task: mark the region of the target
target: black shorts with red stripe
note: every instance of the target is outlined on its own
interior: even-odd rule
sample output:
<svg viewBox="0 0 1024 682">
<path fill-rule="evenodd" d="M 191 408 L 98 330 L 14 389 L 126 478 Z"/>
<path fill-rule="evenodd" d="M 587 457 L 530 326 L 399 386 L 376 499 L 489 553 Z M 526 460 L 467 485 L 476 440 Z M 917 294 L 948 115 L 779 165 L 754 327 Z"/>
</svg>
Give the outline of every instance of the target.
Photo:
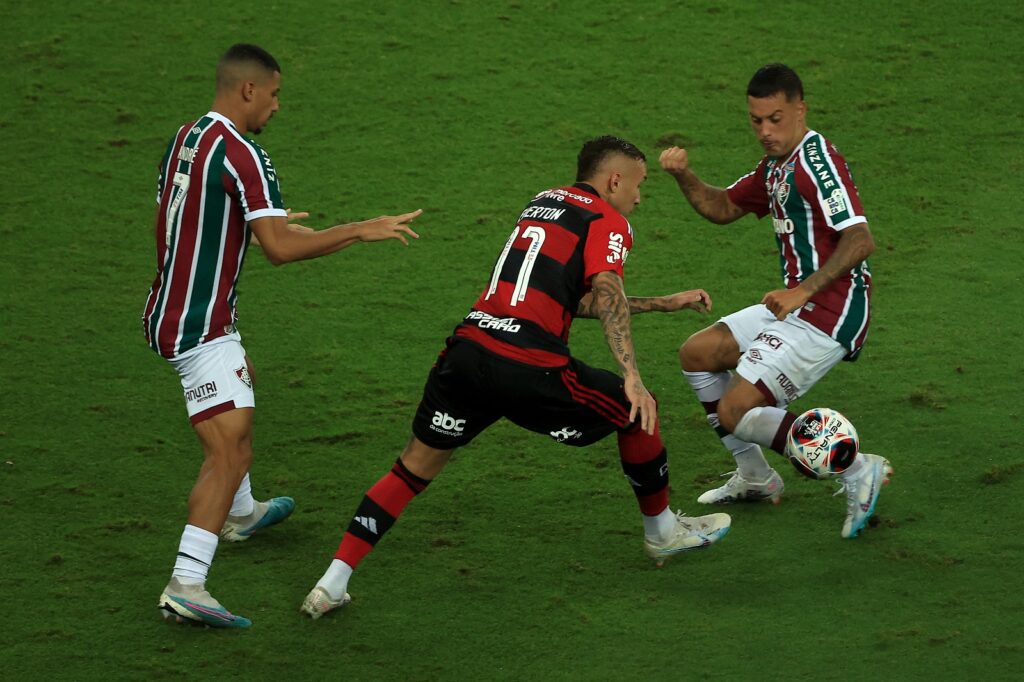
<svg viewBox="0 0 1024 682">
<path fill-rule="evenodd" d="M 609 371 L 591 367 L 573 358 L 562 368 L 535 367 L 501 357 L 468 340 L 452 337 L 430 373 L 413 424 L 414 436 L 429 446 L 440 449 L 451 449 L 465 445 L 502 416 L 528 430 L 547 435 L 555 441 L 574 446 L 589 445 L 612 433 L 630 427 L 629 416 L 630 406 L 625 394 L 622 378 Z"/>
</svg>

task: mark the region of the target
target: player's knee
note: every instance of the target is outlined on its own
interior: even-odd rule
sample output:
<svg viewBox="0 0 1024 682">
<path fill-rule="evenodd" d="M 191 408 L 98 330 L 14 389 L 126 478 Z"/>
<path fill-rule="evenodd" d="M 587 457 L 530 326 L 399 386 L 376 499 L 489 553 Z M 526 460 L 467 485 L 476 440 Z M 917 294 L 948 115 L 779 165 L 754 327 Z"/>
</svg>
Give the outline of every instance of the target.
<svg viewBox="0 0 1024 682">
<path fill-rule="evenodd" d="M 706 344 L 702 344 L 699 333 L 690 336 L 679 348 L 679 355 L 680 365 L 683 370 L 688 372 L 709 371 L 709 364 Z"/>
<path fill-rule="evenodd" d="M 750 407 L 733 398 L 728 391 L 719 401 L 718 408 L 718 417 L 720 426 L 730 433 L 734 433 L 736 426 Z"/>
</svg>

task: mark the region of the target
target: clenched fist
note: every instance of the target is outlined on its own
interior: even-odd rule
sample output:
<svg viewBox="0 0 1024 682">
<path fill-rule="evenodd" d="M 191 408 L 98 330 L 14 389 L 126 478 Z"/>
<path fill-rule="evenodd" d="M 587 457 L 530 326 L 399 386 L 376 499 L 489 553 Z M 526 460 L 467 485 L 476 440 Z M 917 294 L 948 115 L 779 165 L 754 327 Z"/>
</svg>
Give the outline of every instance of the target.
<svg viewBox="0 0 1024 682">
<path fill-rule="evenodd" d="M 660 165 L 665 171 L 674 176 L 679 176 L 688 170 L 688 154 L 686 149 L 674 146 L 664 150 L 661 154 L 659 158 Z"/>
</svg>

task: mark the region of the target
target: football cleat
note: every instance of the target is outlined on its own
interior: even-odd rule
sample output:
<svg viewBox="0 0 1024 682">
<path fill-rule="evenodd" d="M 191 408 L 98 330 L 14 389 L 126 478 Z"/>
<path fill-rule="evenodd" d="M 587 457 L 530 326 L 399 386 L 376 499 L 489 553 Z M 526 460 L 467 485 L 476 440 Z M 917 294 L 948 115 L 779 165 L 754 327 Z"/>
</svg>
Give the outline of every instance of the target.
<svg viewBox="0 0 1024 682">
<path fill-rule="evenodd" d="M 707 491 L 698 497 L 698 502 L 704 504 L 728 504 L 737 502 L 769 500 L 774 504 L 778 505 L 785 486 L 782 477 L 773 469 L 768 477 L 762 481 L 754 481 L 744 478 L 738 470 L 721 475 L 730 477 L 728 481 L 720 487 Z"/>
<path fill-rule="evenodd" d="M 165 619 L 172 619 L 179 623 L 190 622 L 218 628 L 248 628 L 252 624 L 249 619 L 233 614 L 219 604 L 202 585 L 184 585 L 172 577 L 162 594 L 158 605 Z"/>
<path fill-rule="evenodd" d="M 294 500 L 289 497 L 277 497 L 264 502 L 256 502 L 254 511 L 246 516 L 228 516 L 223 527 L 220 532 L 221 539 L 231 542 L 239 542 L 248 539 L 252 534 L 261 529 L 278 523 L 289 517 L 293 511 L 295 506 Z"/>
<path fill-rule="evenodd" d="M 312 619 L 316 620 L 331 611 L 343 607 L 351 601 L 350 595 L 346 592 L 340 600 L 332 600 L 327 590 L 317 585 L 305 598 L 300 608 L 300 612 L 306 614 Z"/>
<path fill-rule="evenodd" d="M 855 476 L 841 479 L 841 488 L 834 495 L 845 492 L 847 496 L 847 513 L 841 534 L 843 538 L 855 538 L 871 517 L 876 505 L 881 486 L 888 482 L 893 470 L 888 460 L 880 456 L 866 453 L 859 453 L 864 460 L 860 473 Z"/>
<path fill-rule="evenodd" d="M 669 539 L 663 543 L 656 543 L 645 537 L 644 552 L 660 567 L 667 558 L 676 554 L 709 546 L 726 535 L 731 525 L 731 520 L 729 514 L 717 513 L 696 517 L 686 517 L 681 511 L 676 513 L 674 529 Z"/>
</svg>

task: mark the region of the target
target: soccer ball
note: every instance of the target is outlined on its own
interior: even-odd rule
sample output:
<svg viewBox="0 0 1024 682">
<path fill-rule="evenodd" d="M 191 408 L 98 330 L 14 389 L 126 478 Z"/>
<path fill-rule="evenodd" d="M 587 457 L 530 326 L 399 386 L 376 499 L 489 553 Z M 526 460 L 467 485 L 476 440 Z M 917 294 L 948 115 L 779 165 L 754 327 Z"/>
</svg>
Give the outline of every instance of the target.
<svg viewBox="0 0 1024 682">
<path fill-rule="evenodd" d="M 853 462 L 859 449 L 859 440 L 857 432 L 852 423 L 839 412 L 828 408 L 814 408 L 804 413 L 797 418 L 787 437 L 786 454 L 796 469 L 812 479 L 821 479 L 833 477 L 846 470 Z"/>
</svg>

